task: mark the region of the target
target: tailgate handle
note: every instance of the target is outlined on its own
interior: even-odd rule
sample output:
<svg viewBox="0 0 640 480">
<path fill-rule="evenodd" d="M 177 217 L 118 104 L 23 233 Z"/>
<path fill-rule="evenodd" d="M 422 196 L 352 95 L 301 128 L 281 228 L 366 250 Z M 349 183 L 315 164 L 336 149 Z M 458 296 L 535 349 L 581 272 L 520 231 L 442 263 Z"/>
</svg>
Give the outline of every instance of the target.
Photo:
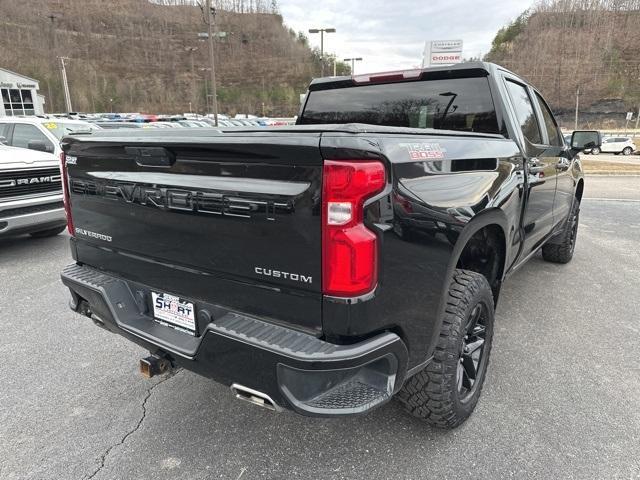
<svg viewBox="0 0 640 480">
<path fill-rule="evenodd" d="M 167 149 L 163 147 L 125 147 L 125 153 L 133 157 L 138 165 L 142 166 L 161 167 L 171 167 L 175 162 L 175 155 Z"/>
</svg>

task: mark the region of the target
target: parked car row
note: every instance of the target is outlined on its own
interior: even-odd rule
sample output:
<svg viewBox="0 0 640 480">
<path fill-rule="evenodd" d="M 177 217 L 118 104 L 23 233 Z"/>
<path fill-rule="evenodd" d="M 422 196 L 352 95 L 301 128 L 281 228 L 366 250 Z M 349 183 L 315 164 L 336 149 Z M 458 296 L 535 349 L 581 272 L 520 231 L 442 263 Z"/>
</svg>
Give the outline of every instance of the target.
<svg viewBox="0 0 640 480">
<path fill-rule="evenodd" d="M 130 114 L 105 117 L 87 116 L 80 120 L 78 115 L 57 115 L 22 117 L 0 117 L 0 144 L 51 153 L 57 156 L 61 153 L 60 140 L 63 136 L 71 133 L 88 132 L 106 129 L 206 128 L 216 127 L 213 118 L 202 116 L 195 117 L 178 116 L 134 115 Z M 250 128 L 285 125 L 290 123 L 293 119 L 241 118 L 232 119 L 222 115 L 218 119 L 218 129 Z"/>
<path fill-rule="evenodd" d="M 186 113 L 182 115 L 165 115 L 130 113 L 113 113 L 97 114 L 72 113 L 68 114 L 50 114 L 51 118 L 69 118 L 85 121 L 109 128 L 180 128 L 185 127 L 189 128 L 216 127 L 213 115 L 201 115 L 190 113 Z M 288 125 L 295 123 L 295 118 L 275 118 L 239 115 L 234 118 L 219 113 L 217 127 L 224 128 L 244 127 L 246 128 Z M 149 125 L 149 127 L 130 127 L 129 124 L 140 124 Z"/>
</svg>

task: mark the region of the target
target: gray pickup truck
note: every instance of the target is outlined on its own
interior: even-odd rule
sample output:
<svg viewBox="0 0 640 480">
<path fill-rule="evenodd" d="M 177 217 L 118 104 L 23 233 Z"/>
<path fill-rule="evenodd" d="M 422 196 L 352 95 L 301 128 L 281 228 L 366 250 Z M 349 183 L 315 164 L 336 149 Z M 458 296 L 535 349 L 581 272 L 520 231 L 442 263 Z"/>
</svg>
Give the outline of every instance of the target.
<svg viewBox="0 0 640 480">
<path fill-rule="evenodd" d="M 49 153 L 21 148 L 10 147 L 0 144 L 0 237 L 23 234 L 30 234 L 35 237 L 45 237 L 60 234 L 66 227 L 66 221 L 63 200 L 61 177 L 58 157 Z"/>
</svg>

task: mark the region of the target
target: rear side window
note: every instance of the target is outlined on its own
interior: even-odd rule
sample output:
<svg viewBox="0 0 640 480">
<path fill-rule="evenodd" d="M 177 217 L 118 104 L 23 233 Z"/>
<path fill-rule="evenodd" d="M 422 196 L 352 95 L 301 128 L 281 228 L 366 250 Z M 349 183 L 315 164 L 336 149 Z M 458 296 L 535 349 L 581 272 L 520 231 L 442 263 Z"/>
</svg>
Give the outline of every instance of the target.
<svg viewBox="0 0 640 480">
<path fill-rule="evenodd" d="M 541 135 L 533 107 L 531 99 L 525 87 L 507 79 L 506 85 L 516 113 L 516 117 L 524 135 L 531 143 L 538 144 L 542 143 Z"/>
<path fill-rule="evenodd" d="M 553 115 L 547 105 L 543 98 L 536 92 L 536 96 L 541 109 L 544 123 L 549 139 L 549 144 L 553 146 L 563 146 L 563 141 Z"/>
<path fill-rule="evenodd" d="M 334 124 L 359 123 L 388 126 L 441 129 L 488 133 L 499 133 L 498 123 L 487 77 L 426 80 L 399 83 L 366 85 L 315 91 L 309 92 L 307 103 L 298 124 Z"/>
</svg>

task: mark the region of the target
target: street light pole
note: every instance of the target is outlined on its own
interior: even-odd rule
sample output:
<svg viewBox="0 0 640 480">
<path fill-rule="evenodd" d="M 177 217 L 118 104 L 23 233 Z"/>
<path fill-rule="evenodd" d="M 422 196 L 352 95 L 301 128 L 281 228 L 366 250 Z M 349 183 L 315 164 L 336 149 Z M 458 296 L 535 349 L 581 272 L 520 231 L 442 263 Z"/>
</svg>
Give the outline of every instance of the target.
<svg viewBox="0 0 640 480">
<path fill-rule="evenodd" d="M 320 40 L 321 60 L 321 77 L 324 77 L 324 33 L 335 33 L 337 29 L 333 28 L 316 28 L 312 29 L 309 29 L 308 32 L 313 34 L 320 33 L 321 41 Z"/>
<path fill-rule="evenodd" d="M 215 9 L 212 7 L 211 0 L 206 0 L 206 1 L 208 32 L 208 39 L 211 75 L 211 92 L 213 105 L 214 125 L 218 127 L 218 113 L 217 94 L 215 70 L 214 47 L 214 36 L 213 38 L 215 15 Z"/>
<path fill-rule="evenodd" d="M 361 57 L 354 57 L 352 58 L 345 58 L 344 61 L 347 62 L 351 62 L 351 73 L 353 76 L 355 69 L 355 62 L 357 61 L 361 61 L 364 59 Z"/>
</svg>

